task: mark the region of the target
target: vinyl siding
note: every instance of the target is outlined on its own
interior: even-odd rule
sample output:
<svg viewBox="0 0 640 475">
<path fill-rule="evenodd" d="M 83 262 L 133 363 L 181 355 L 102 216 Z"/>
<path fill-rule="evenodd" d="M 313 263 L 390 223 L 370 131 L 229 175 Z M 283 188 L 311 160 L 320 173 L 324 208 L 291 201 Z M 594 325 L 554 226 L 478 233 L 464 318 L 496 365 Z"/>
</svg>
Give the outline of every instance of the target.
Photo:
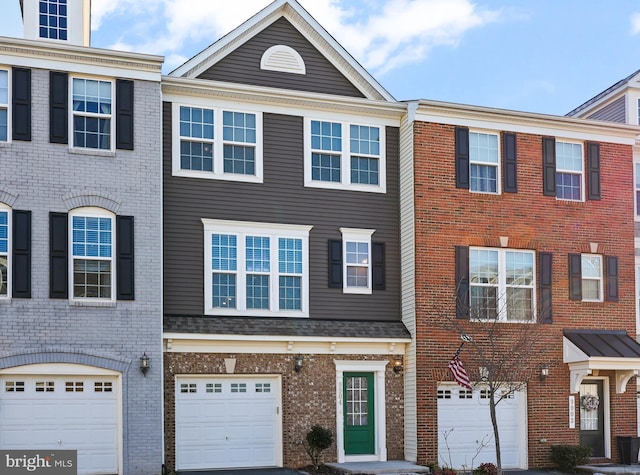
<svg viewBox="0 0 640 475">
<path fill-rule="evenodd" d="M 323 56 L 319 53 L 317 49 L 284 18 L 280 18 L 264 30 L 253 37 L 230 54 L 200 75 L 199 79 L 204 79 L 312 92 L 332 94 L 355 97 L 365 97 L 362 93 Z M 260 70 L 260 63 L 263 53 L 273 45 L 286 45 L 297 51 L 303 59 L 306 66 L 306 74 L 302 75 L 283 72 L 264 70 Z"/>
<path fill-rule="evenodd" d="M 299 116 L 264 114 L 264 183 L 260 184 L 178 177 L 171 177 L 171 104 L 164 103 L 164 226 L 165 232 L 164 261 L 165 265 L 164 292 L 165 314 L 203 315 L 204 309 L 203 272 L 203 218 L 258 222 L 312 225 L 309 241 L 310 253 L 310 318 L 400 321 L 400 271 L 398 193 L 398 129 L 390 127 L 386 130 L 387 150 L 387 194 L 305 188 L 303 173 L 303 118 Z M 367 295 L 342 294 L 341 289 L 328 289 L 328 239 L 341 239 L 340 227 L 375 229 L 373 241 L 386 243 L 386 290 Z"/>
<path fill-rule="evenodd" d="M 589 119 L 599 120 L 622 123 L 626 123 L 626 109 L 625 96 L 622 96 L 587 117 Z"/>
</svg>

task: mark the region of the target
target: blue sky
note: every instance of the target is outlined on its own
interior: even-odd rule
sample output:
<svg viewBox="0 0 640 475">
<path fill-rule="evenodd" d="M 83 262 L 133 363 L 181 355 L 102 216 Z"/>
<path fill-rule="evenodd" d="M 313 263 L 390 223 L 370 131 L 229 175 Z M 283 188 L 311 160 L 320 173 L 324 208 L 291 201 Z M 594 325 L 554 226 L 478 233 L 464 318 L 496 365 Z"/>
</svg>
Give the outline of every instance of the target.
<svg viewBox="0 0 640 475">
<path fill-rule="evenodd" d="M 419 98 L 561 115 L 640 68 L 640 0 L 448 0 L 300 0 L 301 4 L 398 100 Z M 165 74 L 270 3 L 266 0 L 92 0 L 92 46 L 164 55 L 166 59 Z M 0 35 L 22 37 L 19 0 L 3 0 L 3 14 L 0 20 Z"/>
</svg>

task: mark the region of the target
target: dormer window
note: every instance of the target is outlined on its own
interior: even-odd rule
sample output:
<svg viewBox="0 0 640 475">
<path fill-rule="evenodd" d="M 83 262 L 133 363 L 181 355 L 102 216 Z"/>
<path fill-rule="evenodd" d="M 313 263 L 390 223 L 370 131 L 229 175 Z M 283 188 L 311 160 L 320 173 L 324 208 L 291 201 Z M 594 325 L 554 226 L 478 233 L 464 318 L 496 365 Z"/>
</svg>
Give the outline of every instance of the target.
<svg viewBox="0 0 640 475">
<path fill-rule="evenodd" d="M 39 0 L 39 34 L 40 38 L 67 40 L 68 36 L 67 0 Z"/>
</svg>

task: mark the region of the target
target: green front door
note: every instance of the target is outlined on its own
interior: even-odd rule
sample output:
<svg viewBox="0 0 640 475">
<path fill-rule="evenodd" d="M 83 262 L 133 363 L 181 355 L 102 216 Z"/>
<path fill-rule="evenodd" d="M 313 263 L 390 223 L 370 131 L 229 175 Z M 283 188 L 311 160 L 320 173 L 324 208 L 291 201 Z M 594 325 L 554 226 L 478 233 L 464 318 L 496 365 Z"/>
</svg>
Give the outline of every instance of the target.
<svg viewBox="0 0 640 475">
<path fill-rule="evenodd" d="M 346 455 L 375 454 L 374 401 L 374 373 L 344 373 L 343 379 L 344 423 L 344 447 Z"/>
</svg>

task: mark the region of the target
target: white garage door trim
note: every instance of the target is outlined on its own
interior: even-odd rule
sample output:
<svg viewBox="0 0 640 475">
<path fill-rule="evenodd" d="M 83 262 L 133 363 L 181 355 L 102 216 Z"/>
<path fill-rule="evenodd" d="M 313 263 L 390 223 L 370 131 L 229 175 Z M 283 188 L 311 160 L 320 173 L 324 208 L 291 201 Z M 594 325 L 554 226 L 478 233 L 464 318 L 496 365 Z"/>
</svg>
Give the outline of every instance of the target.
<svg viewBox="0 0 640 475">
<path fill-rule="evenodd" d="M 283 463 L 282 398 L 282 381 L 280 375 L 184 375 L 175 376 L 175 438 L 176 470 L 195 470 L 232 468 L 281 467 Z M 262 461 L 269 459 L 269 462 L 248 462 L 246 455 L 233 461 L 233 441 L 238 440 L 238 454 L 243 453 L 240 448 L 246 445 L 255 449 L 254 456 L 258 459 L 257 444 L 250 444 L 238 439 L 244 434 L 240 431 L 234 434 L 228 431 L 232 424 L 217 427 L 210 424 L 203 424 L 207 416 L 220 421 L 217 410 L 221 410 L 231 419 L 238 414 L 233 414 L 233 400 L 239 396 L 250 403 L 242 402 L 236 406 L 242 415 L 249 415 L 248 409 L 260 410 L 265 423 L 265 434 L 270 432 L 269 439 L 273 441 L 273 446 L 269 443 L 265 444 Z M 198 441 L 206 441 L 202 434 L 205 430 L 219 441 L 230 446 L 217 448 L 211 443 L 197 447 Z M 213 452 L 228 455 L 227 461 L 219 461 Z M 246 421 L 255 428 L 256 414 Z M 192 436 L 192 440 L 183 440 L 183 434 Z M 208 454 L 202 450 L 205 446 L 211 450 Z M 192 418 L 188 418 L 188 410 L 192 411 Z M 208 410 L 208 415 L 202 412 L 203 408 Z M 220 406 L 212 405 L 215 400 Z M 264 404 L 257 404 L 262 399 Z"/>
<path fill-rule="evenodd" d="M 493 439 L 493 431 L 490 419 L 488 393 L 486 388 L 474 388 L 473 392 L 468 391 L 456 384 L 443 384 L 438 385 L 437 405 L 438 417 L 438 458 L 441 465 L 447 466 L 452 465 L 456 470 L 472 469 L 484 462 L 495 463 L 495 447 Z M 526 412 L 527 400 L 526 390 L 522 390 L 497 404 L 496 408 L 502 453 L 503 469 L 528 469 L 527 448 L 527 416 Z M 479 441 L 484 439 L 489 445 L 478 454 Z M 474 431 L 473 423 L 478 424 L 478 428 Z M 511 418 L 510 425 L 504 418 Z M 445 441 L 445 433 L 449 434 Z"/>
<path fill-rule="evenodd" d="M 23 377 L 28 380 L 38 377 L 48 378 L 77 377 L 82 377 L 109 378 L 113 384 L 110 392 L 113 391 L 115 399 L 116 423 L 116 440 L 117 473 L 123 473 L 123 442 L 122 397 L 122 382 L 121 373 L 114 371 L 85 365 L 66 363 L 51 363 L 49 364 L 36 364 L 7 368 L 0 371 L 0 380 L 4 381 L 8 378 L 15 379 L 18 377 Z M 0 391 L 5 391 L 4 385 L 1 386 Z M 23 447 L 26 449 L 30 447 Z"/>
</svg>

